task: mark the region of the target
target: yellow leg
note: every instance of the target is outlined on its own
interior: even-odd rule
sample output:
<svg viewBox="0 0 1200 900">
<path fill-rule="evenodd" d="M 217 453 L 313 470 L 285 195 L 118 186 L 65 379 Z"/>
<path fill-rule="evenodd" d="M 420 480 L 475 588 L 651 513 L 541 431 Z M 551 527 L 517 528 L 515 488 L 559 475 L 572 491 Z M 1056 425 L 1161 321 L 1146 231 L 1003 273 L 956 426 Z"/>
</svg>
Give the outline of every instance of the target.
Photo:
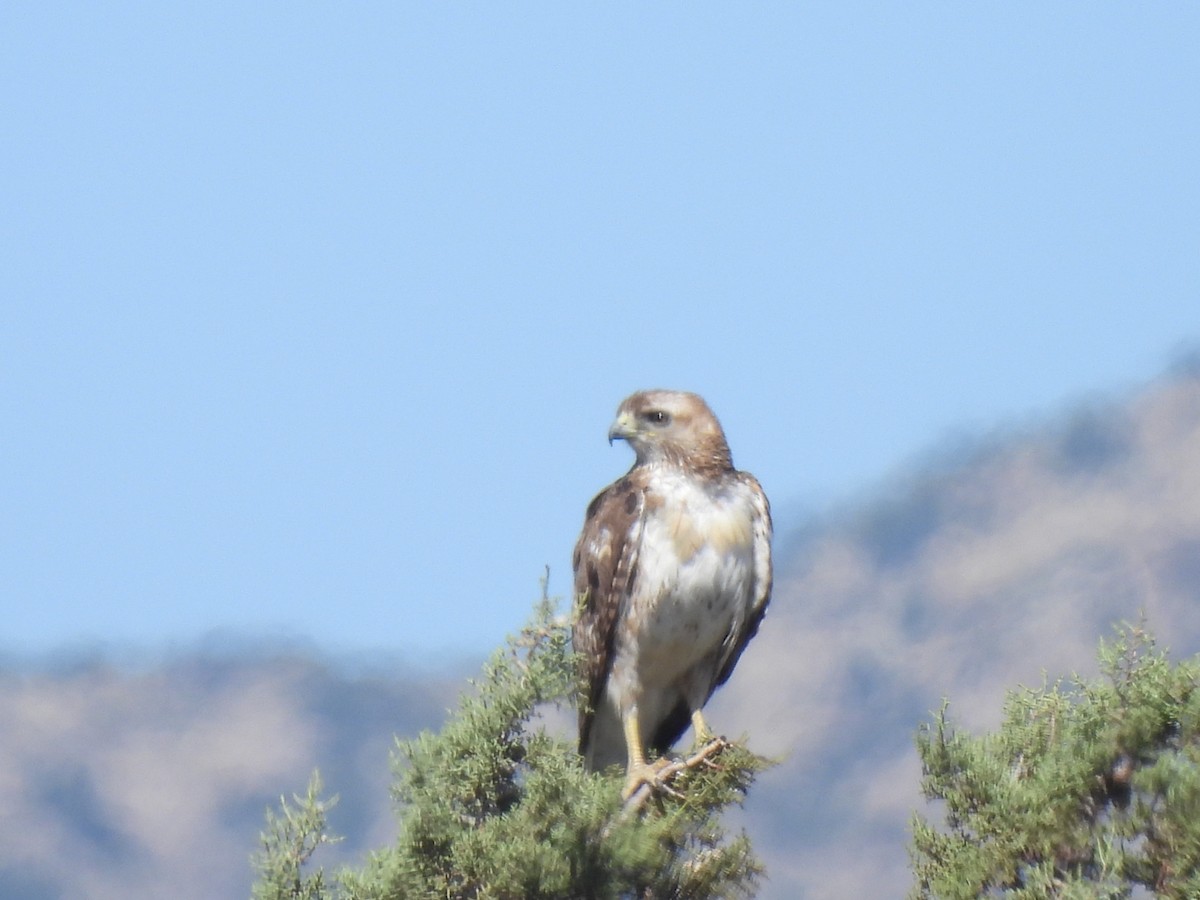
<svg viewBox="0 0 1200 900">
<path fill-rule="evenodd" d="M 706 743 L 716 737 L 715 733 L 711 730 L 699 709 L 691 713 L 691 718 L 694 734 L 694 739 L 697 744 Z"/>
<path fill-rule="evenodd" d="M 646 762 L 644 749 L 641 738 L 636 708 L 624 717 L 623 726 L 627 749 L 627 771 L 626 780 L 622 793 L 622 798 L 627 799 L 643 784 L 648 784 L 653 788 L 658 786 L 659 771 L 666 760 L 660 760 L 652 765 Z"/>
<path fill-rule="evenodd" d="M 636 708 L 624 717 L 623 729 L 627 748 L 628 762 L 627 770 L 645 767 L 646 762 L 642 745 Z"/>
<path fill-rule="evenodd" d="M 640 785 L 648 780 L 648 770 L 642 745 L 637 713 L 635 708 L 624 717 L 623 726 L 627 752 L 627 761 L 626 780 L 622 793 L 623 799 L 628 799 L 637 789 Z"/>
</svg>

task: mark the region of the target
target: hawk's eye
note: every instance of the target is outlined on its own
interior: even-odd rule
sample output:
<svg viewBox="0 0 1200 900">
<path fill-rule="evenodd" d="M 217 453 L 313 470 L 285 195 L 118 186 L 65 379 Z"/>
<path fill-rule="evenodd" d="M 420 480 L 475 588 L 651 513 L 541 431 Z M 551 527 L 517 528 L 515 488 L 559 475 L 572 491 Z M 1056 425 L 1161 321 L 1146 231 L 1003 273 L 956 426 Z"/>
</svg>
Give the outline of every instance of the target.
<svg viewBox="0 0 1200 900">
<path fill-rule="evenodd" d="M 652 410 L 645 413 L 643 416 L 646 421 L 652 424 L 660 426 L 664 426 L 670 423 L 670 415 L 664 411 L 660 410 Z"/>
</svg>

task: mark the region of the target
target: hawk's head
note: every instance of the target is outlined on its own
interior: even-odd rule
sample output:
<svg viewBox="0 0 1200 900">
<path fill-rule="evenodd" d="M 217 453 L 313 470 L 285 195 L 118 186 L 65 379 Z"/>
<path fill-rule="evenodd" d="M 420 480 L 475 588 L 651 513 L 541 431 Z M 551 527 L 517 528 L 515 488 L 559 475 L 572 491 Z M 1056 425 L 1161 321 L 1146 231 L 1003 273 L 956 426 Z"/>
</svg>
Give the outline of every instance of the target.
<svg viewBox="0 0 1200 900">
<path fill-rule="evenodd" d="M 722 429 L 717 419 L 703 399 L 695 393 L 665 390 L 649 390 L 636 392 L 622 402 L 608 434 L 608 440 L 625 439 L 635 451 L 638 465 L 666 462 L 705 472 L 732 470 L 731 455 Z"/>
</svg>

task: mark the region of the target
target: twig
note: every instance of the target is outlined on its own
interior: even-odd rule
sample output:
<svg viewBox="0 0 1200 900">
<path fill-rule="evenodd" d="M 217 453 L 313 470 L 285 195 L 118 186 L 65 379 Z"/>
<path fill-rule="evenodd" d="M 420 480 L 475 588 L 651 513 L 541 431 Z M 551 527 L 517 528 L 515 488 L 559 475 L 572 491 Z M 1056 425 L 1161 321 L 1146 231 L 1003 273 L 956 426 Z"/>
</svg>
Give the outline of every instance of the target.
<svg viewBox="0 0 1200 900">
<path fill-rule="evenodd" d="M 639 812 L 656 792 L 662 791 L 678 798 L 683 796 L 669 785 L 679 774 L 703 765 L 714 767 L 712 759 L 730 745 L 723 737 L 715 737 L 689 757 L 670 763 L 657 772 L 654 782 L 643 782 L 625 802 L 620 817 L 620 821 L 626 820 Z"/>
</svg>

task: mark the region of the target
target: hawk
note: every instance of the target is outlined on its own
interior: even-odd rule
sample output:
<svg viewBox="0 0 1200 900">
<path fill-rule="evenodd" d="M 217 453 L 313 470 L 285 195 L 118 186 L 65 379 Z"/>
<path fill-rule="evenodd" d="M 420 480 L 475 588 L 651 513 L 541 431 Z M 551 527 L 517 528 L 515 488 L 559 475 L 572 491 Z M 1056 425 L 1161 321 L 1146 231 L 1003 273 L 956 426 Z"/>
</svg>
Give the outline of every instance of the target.
<svg viewBox="0 0 1200 900">
<path fill-rule="evenodd" d="M 701 396 L 680 391 L 652 390 L 635 393 L 621 403 L 607 438 L 627 440 L 637 456 L 631 471 L 596 495 L 587 508 L 584 525 L 573 554 L 574 585 L 580 608 L 573 629 L 573 644 L 582 661 L 586 692 L 580 705 L 579 746 L 586 768 L 593 772 L 619 762 L 626 765 L 625 797 L 643 783 L 654 783 L 655 767 L 647 763 L 647 753 L 666 751 L 691 724 L 698 742 L 714 736 L 700 712 L 717 687 L 726 682 L 766 612 L 771 589 L 771 520 L 767 498 L 755 477 L 735 469 L 722 427 Z"/>
</svg>

